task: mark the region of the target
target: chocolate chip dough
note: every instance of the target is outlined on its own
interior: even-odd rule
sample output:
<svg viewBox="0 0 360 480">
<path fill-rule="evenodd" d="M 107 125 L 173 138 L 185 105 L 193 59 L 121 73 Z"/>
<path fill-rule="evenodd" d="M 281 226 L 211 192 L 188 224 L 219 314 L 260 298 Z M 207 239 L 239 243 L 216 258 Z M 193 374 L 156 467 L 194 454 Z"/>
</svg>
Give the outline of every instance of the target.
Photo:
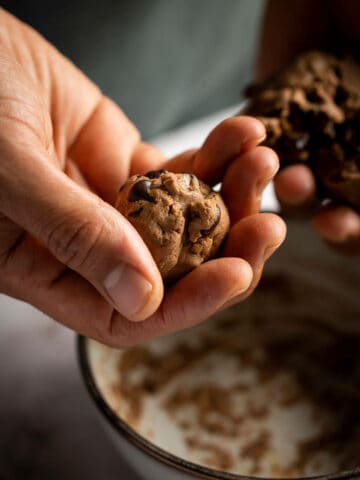
<svg viewBox="0 0 360 480">
<path fill-rule="evenodd" d="M 172 173 L 165 170 L 150 171 L 144 175 L 136 175 L 130 178 L 120 189 L 116 203 L 116 207 L 132 224 L 140 234 L 152 254 L 165 282 L 173 282 L 205 261 L 215 256 L 229 228 L 229 216 L 225 205 L 220 195 L 198 179 L 195 175 L 186 173 Z"/>
<path fill-rule="evenodd" d="M 321 196 L 338 199 L 360 210 L 360 65 L 350 58 L 341 59 L 331 55 L 313 51 L 299 56 L 291 65 L 263 84 L 249 89 L 250 103 L 245 113 L 261 118 L 267 128 L 267 137 L 265 144 L 273 148 L 279 154 L 281 167 L 296 163 L 305 163 L 313 170 L 319 184 Z"/>
</svg>

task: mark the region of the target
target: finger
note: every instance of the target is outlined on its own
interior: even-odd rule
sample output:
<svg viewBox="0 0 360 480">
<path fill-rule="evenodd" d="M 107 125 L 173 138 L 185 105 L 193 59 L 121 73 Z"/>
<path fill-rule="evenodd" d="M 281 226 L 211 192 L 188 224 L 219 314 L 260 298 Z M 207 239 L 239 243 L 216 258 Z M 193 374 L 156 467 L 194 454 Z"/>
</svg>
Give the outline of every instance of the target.
<svg viewBox="0 0 360 480">
<path fill-rule="evenodd" d="M 321 211 L 314 216 L 312 220 L 312 224 L 317 233 L 328 243 L 334 248 L 342 253 L 355 254 L 360 254 L 360 215 L 349 207 L 334 205 L 328 205 L 330 206 L 323 207 Z"/>
<path fill-rule="evenodd" d="M 196 150 L 191 150 L 180 155 L 167 162 L 164 167 L 172 171 L 179 172 L 192 172 L 205 182 L 211 185 L 218 183 L 222 178 L 229 164 L 235 158 L 241 153 L 252 148 L 259 143 L 265 138 L 265 126 L 258 120 L 251 117 L 242 116 L 240 117 L 233 117 L 225 120 L 216 127 L 209 135 L 200 149 Z"/>
<path fill-rule="evenodd" d="M 112 322 L 111 336 L 105 342 L 113 342 L 113 346 L 127 346 L 155 336 L 164 335 L 180 329 L 187 328 L 206 319 L 211 315 L 224 308 L 245 299 L 255 287 L 259 280 L 264 263 L 282 242 L 285 235 L 285 225 L 279 217 L 271 214 L 259 214 L 241 220 L 230 232 L 229 239 L 225 248 L 225 253 L 233 252 L 235 256 L 222 258 L 204 263 L 169 289 L 159 310 L 152 317 L 141 323 L 128 322 L 114 314 Z M 238 259 L 238 253 L 245 256 Z"/>
<path fill-rule="evenodd" d="M 248 289 L 252 279 L 252 271 L 248 263 L 238 258 L 216 260 L 205 263 L 193 271 L 168 290 L 160 309 L 152 316 L 143 322 L 132 322 L 113 310 L 111 306 L 97 291 L 92 285 L 74 271 L 67 269 L 46 250 L 39 245 L 38 247 L 28 235 L 1 264 L 0 289 L 9 295 L 29 302 L 44 312 L 77 332 L 116 347 L 131 345 L 149 338 L 188 327 L 207 318 L 233 297 Z M 19 277 L 24 280 L 19 283 Z"/>
<path fill-rule="evenodd" d="M 139 133 L 117 105 L 107 98 L 102 97 L 95 110 L 80 131 L 69 150 L 69 155 L 77 164 L 88 183 L 100 196 L 110 203 L 114 203 L 119 188 L 129 176 L 131 158 L 136 147 L 140 140 Z"/>
<path fill-rule="evenodd" d="M 239 296 L 242 292 L 247 290 L 252 280 L 252 272 L 248 262 L 238 258 L 222 258 L 204 263 L 182 279 L 175 285 L 168 289 L 160 308 L 155 314 L 143 322 L 137 323 L 127 321 L 115 314 L 112 320 L 111 336 L 105 339 L 105 343 L 112 343 L 115 347 L 131 345 L 153 337 L 167 334 L 182 329 L 190 327 L 203 321 L 220 309 L 233 298 Z"/>
<path fill-rule="evenodd" d="M 114 209 L 97 197 L 76 184 L 62 172 L 52 167 L 41 150 L 22 149 L 19 145 L 10 152 L 4 151 L 0 173 L 0 204 L 5 215 L 42 242 L 59 261 L 84 277 L 124 316 L 133 320 L 142 320 L 155 311 L 161 302 L 163 286 L 160 274 L 146 246 L 134 228 Z"/>
<path fill-rule="evenodd" d="M 131 160 L 130 175 L 139 174 L 145 174 L 152 170 L 156 170 L 161 169 L 165 161 L 165 155 L 156 147 L 150 144 L 144 142 L 140 142 L 135 149 Z"/>
<path fill-rule="evenodd" d="M 67 268 L 63 264 L 53 257 L 49 251 L 39 244 L 29 235 L 23 235 L 20 241 L 16 241 L 5 254 L 0 256 L 0 291 L 10 296 L 29 303 L 61 323 L 79 333 L 100 339 L 105 331 L 109 329 L 110 322 L 113 312 L 113 308 L 105 298 L 85 279 L 77 273 Z"/>
<path fill-rule="evenodd" d="M 275 190 L 284 211 L 288 211 L 290 213 L 302 213 L 313 209 L 313 208 L 316 203 L 316 182 L 314 176 L 309 168 L 304 165 L 292 165 L 281 170 L 277 175 L 275 179 Z"/>
<path fill-rule="evenodd" d="M 260 146 L 244 153 L 237 158 L 229 167 L 224 177 L 222 185 L 222 195 L 228 207 L 231 220 L 234 223 L 245 216 L 252 215 L 258 212 L 260 208 L 261 198 L 263 190 L 276 173 L 279 167 L 278 157 L 274 151 L 266 147 Z"/>
<path fill-rule="evenodd" d="M 262 213 L 243 218 L 230 230 L 223 253 L 226 256 L 239 257 L 245 260 L 251 265 L 253 272 L 253 279 L 249 289 L 237 298 L 233 299 L 231 304 L 242 300 L 248 296 L 254 289 L 259 282 L 265 261 L 272 255 L 285 239 L 286 231 L 285 223 L 276 215 L 268 213 Z"/>
</svg>

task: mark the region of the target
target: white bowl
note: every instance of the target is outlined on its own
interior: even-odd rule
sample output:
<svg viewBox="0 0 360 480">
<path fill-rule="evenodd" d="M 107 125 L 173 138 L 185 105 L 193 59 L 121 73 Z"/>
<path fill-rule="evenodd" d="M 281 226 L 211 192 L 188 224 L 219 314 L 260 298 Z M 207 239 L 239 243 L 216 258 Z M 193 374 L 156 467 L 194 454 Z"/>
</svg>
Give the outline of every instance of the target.
<svg viewBox="0 0 360 480">
<path fill-rule="evenodd" d="M 156 366 L 139 362 L 137 372 L 135 367 L 118 370 L 119 362 L 128 361 L 135 349 L 124 351 L 110 349 L 91 340 L 79 337 L 79 355 L 81 370 L 87 387 L 101 414 L 105 425 L 121 454 L 145 480 L 180 480 L 202 478 L 228 480 L 251 478 L 360 478 L 359 462 L 356 457 L 360 444 L 360 419 L 356 412 L 360 397 L 360 361 L 356 354 L 360 341 L 360 298 L 358 294 L 360 267 L 356 262 L 333 253 L 314 236 L 307 225 L 291 222 L 286 244 L 267 265 L 263 285 L 244 303 L 191 330 L 148 342 L 146 351 L 162 359 Z M 221 433 L 208 423 L 201 424 L 199 411 L 192 404 L 177 410 L 164 409 L 164 401 L 184 392 L 217 384 L 238 414 L 229 425 L 223 411 L 213 425 L 222 425 L 225 430 Z M 190 358 L 205 338 L 208 346 L 205 354 L 163 383 L 159 383 L 157 395 L 152 392 L 153 386 L 145 394 L 136 415 L 130 411 L 131 402 L 117 386 L 134 375 L 134 385 L 147 384 L 155 368 L 163 375 L 166 362 L 170 363 L 180 346 L 185 344 L 194 349 L 183 358 Z M 342 432 L 342 452 L 331 449 L 331 441 L 322 434 L 329 432 L 330 424 L 335 436 Z M 312 444 L 313 451 L 302 463 L 296 460 L 300 446 Z M 256 444 L 261 435 L 267 445 L 256 453 Z M 342 454 L 350 457 L 344 465 L 345 471 L 339 471 Z M 222 467 L 218 452 L 230 452 Z M 347 426 L 349 432 L 340 431 Z"/>
</svg>

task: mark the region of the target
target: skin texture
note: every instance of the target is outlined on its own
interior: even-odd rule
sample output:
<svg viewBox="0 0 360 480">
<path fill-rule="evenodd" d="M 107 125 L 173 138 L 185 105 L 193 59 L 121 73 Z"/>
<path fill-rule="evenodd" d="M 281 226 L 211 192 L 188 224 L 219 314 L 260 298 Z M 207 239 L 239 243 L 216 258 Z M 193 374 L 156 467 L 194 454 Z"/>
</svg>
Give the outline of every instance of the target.
<svg viewBox="0 0 360 480">
<path fill-rule="evenodd" d="M 324 49 L 329 51 L 340 50 L 346 50 L 359 58 L 360 32 L 358 27 L 360 19 L 360 4 L 355 0 L 348 0 L 344 2 L 337 0 L 319 0 L 315 2 L 308 0 L 292 0 L 290 9 L 287 0 L 269 0 L 267 6 L 263 21 L 263 26 L 257 65 L 257 81 L 263 81 L 274 72 L 291 61 L 297 54 L 309 49 Z M 278 197 L 285 213 L 294 214 L 300 213 L 310 215 L 313 227 L 325 242 L 339 251 L 348 254 L 360 254 L 360 214 L 354 210 L 346 206 L 334 204 L 319 208 L 316 199 L 316 184 L 311 172 L 305 165 L 294 165 L 283 169 L 275 179 L 275 186 Z"/>
<path fill-rule="evenodd" d="M 285 234 L 284 224 L 276 215 L 258 214 L 262 190 L 278 170 L 278 159 L 271 150 L 256 146 L 264 139 L 264 128 L 256 119 L 237 117 L 226 120 L 216 127 L 199 150 L 188 151 L 168 161 L 157 149 L 142 142 L 139 133 L 118 107 L 101 93 L 98 88 L 38 34 L 4 11 L 0 11 L 0 292 L 27 301 L 70 328 L 113 346 L 124 346 L 190 326 L 203 320 L 226 305 L 242 301 L 252 292 L 259 280 L 265 261 L 283 241 Z M 158 270 L 145 244 L 131 225 L 113 207 L 118 189 L 130 175 L 160 168 L 181 172 L 193 172 L 202 180 L 212 185 L 223 180 L 222 194 L 228 206 L 231 218 L 231 227 L 221 258 L 207 262 L 165 290 Z"/>
</svg>

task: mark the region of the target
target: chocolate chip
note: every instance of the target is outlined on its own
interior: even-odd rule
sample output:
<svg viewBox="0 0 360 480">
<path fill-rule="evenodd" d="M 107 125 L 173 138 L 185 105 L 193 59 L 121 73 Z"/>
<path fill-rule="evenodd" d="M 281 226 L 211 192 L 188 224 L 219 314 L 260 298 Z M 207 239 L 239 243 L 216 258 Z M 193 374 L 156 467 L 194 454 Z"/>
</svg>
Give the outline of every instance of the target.
<svg viewBox="0 0 360 480">
<path fill-rule="evenodd" d="M 293 129 L 305 131 L 306 129 L 307 122 L 306 115 L 302 108 L 295 102 L 290 102 L 289 105 L 289 111 L 288 120 L 290 123 Z"/>
<path fill-rule="evenodd" d="M 130 191 L 128 199 L 130 201 L 128 202 L 147 201 L 152 203 L 156 203 L 156 201 L 154 197 L 149 194 L 149 192 L 151 185 L 151 181 L 147 180 L 143 180 L 134 184 Z"/>
<path fill-rule="evenodd" d="M 340 85 L 337 88 L 336 93 L 334 99 L 335 103 L 342 105 L 343 104 L 346 102 L 349 96 L 348 92 L 345 89 L 345 88 Z"/>
<path fill-rule="evenodd" d="M 261 115 L 264 115 L 265 117 L 274 118 L 278 118 L 281 114 L 282 110 L 279 106 L 278 108 L 264 109 L 264 111 L 261 111 Z"/>
<path fill-rule="evenodd" d="M 151 179 L 159 178 L 161 175 L 167 173 L 167 170 L 161 169 L 160 170 L 156 170 L 150 171 L 149 172 L 145 174 L 145 176 Z"/>
<path fill-rule="evenodd" d="M 341 80 L 343 78 L 343 74 L 341 68 L 337 65 L 336 65 L 333 67 L 333 71 L 338 78 L 339 79 Z"/>
<path fill-rule="evenodd" d="M 321 135 L 325 133 L 329 136 L 331 136 L 332 128 L 331 124 L 333 123 L 329 118 L 328 114 L 321 110 L 312 110 L 308 112 L 307 111 L 306 120 L 308 123 L 308 127 L 314 132 L 312 133 Z"/>
<path fill-rule="evenodd" d="M 307 99 L 310 103 L 321 104 L 325 101 L 324 100 L 320 93 L 318 89 L 314 88 L 313 88 L 305 93 Z"/>
</svg>

